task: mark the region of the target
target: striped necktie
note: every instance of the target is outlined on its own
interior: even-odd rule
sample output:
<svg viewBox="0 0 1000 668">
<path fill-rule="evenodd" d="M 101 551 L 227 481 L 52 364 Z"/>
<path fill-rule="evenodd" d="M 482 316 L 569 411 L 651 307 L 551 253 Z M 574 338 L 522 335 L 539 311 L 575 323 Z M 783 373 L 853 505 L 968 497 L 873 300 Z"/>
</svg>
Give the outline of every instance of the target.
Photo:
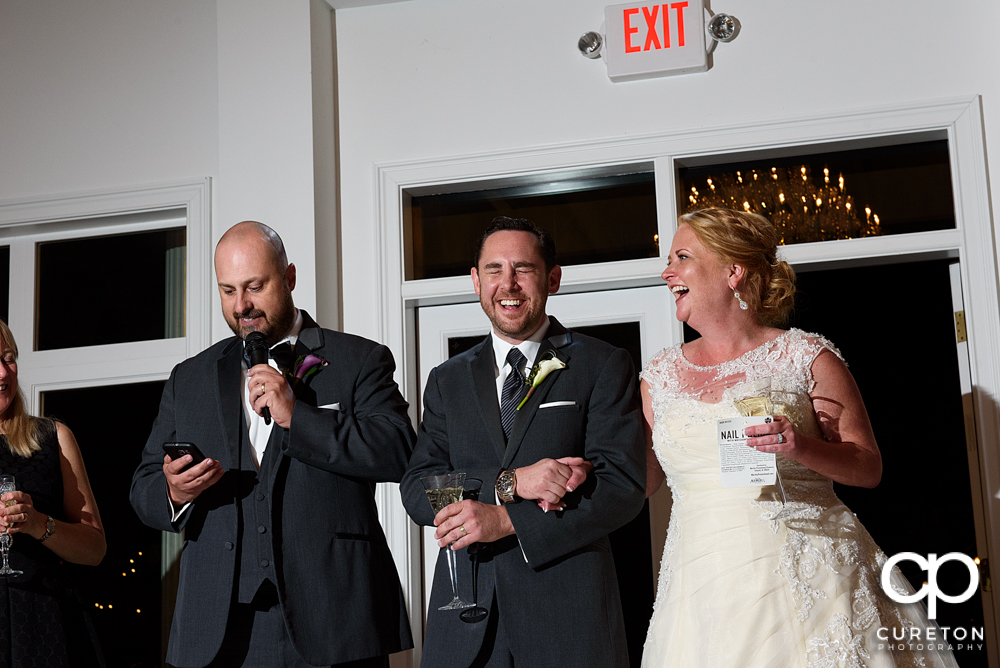
<svg viewBox="0 0 1000 668">
<path fill-rule="evenodd" d="M 512 347 L 507 355 L 506 362 L 510 366 L 511 370 L 504 383 L 501 396 L 501 421 L 505 437 L 509 437 L 513 421 L 517 411 L 517 407 L 524 395 L 526 388 L 521 370 L 522 367 L 527 360 L 517 347 Z"/>
</svg>

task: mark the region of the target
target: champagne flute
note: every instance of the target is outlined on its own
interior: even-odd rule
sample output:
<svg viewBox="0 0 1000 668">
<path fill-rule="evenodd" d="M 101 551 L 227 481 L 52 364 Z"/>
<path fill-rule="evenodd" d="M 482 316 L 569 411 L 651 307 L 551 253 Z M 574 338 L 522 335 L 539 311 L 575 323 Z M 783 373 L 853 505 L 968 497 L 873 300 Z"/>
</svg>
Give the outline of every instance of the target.
<svg viewBox="0 0 1000 668">
<path fill-rule="evenodd" d="M 738 411 L 743 415 L 748 417 L 757 416 L 771 416 L 783 414 L 777 408 L 775 400 L 778 396 L 782 396 L 787 393 L 771 390 L 771 377 L 766 376 L 753 381 L 748 381 L 740 397 L 735 399 L 734 403 Z M 771 494 L 772 499 L 784 505 L 787 501 L 780 471 L 776 470 L 775 488 Z"/>
<path fill-rule="evenodd" d="M 452 473 L 423 477 L 421 481 L 435 515 L 447 506 L 461 500 L 465 477 L 466 473 Z M 456 554 L 449 547 L 445 547 L 448 563 L 450 580 L 454 599 L 448 604 L 438 608 L 438 610 L 448 610 L 468 608 L 475 605 L 464 602 L 458 595 Z"/>
<path fill-rule="evenodd" d="M 12 540 L 5 527 L 4 531 L 0 536 L 0 554 L 2 554 L 2 567 L 0 567 L 0 575 L 6 576 L 15 575 L 22 575 L 22 571 L 11 569 L 8 562 L 8 555 Z M 10 492 L 16 491 L 16 484 L 14 475 L 2 475 L 0 478 L 0 495 Z M 9 500 L 4 502 L 5 507 L 9 507 L 15 505 L 17 501 Z"/>
<path fill-rule="evenodd" d="M 468 623 L 477 623 L 483 621 L 488 615 L 488 610 L 478 605 L 478 587 L 479 553 L 480 543 L 474 543 L 467 548 L 472 560 L 472 574 L 473 606 L 459 613 L 461 621 Z M 479 499 L 482 481 L 477 479 L 466 479 L 463 489 L 463 498 L 475 501 Z"/>
</svg>

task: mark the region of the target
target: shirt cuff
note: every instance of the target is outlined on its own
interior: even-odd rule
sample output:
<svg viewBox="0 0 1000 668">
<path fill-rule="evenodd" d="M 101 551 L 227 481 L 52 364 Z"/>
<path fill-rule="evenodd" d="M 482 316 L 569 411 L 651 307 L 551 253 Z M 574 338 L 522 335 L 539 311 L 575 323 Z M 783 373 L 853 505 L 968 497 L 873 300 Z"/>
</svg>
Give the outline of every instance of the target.
<svg viewBox="0 0 1000 668">
<path fill-rule="evenodd" d="M 183 505 L 180 509 L 176 509 L 168 493 L 166 495 L 171 514 L 171 524 L 175 524 L 190 506 L 192 502 L 189 502 Z"/>
</svg>

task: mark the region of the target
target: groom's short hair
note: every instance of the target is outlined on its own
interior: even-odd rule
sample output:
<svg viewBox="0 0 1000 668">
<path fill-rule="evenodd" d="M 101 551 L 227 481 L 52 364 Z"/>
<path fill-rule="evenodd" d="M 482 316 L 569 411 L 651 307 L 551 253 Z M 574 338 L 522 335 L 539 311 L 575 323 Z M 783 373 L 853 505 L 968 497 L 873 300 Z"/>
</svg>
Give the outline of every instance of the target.
<svg viewBox="0 0 1000 668">
<path fill-rule="evenodd" d="M 513 218 L 505 216 L 500 216 L 493 219 L 492 223 L 485 230 L 476 247 L 473 266 L 478 269 L 478 265 L 483 247 L 488 237 L 497 232 L 504 231 L 521 231 L 530 233 L 536 237 L 539 252 L 545 264 L 546 271 L 550 271 L 557 263 L 555 243 L 550 233 L 530 220 L 522 218 Z"/>
</svg>

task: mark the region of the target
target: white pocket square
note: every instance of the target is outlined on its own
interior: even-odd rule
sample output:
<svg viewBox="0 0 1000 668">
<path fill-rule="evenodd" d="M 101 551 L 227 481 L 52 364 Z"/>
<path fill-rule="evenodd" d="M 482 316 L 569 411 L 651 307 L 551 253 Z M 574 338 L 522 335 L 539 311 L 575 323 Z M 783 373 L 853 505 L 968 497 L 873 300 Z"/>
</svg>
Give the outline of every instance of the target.
<svg viewBox="0 0 1000 668">
<path fill-rule="evenodd" d="M 341 406 L 339 402 L 334 403 L 320 406 L 317 408 L 324 409 L 341 410 Z"/>
<path fill-rule="evenodd" d="M 542 404 L 539 407 L 539 409 L 567 406 L 576 406 L 576 401 L 555 401 Z"/>
</svg>

